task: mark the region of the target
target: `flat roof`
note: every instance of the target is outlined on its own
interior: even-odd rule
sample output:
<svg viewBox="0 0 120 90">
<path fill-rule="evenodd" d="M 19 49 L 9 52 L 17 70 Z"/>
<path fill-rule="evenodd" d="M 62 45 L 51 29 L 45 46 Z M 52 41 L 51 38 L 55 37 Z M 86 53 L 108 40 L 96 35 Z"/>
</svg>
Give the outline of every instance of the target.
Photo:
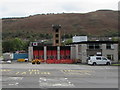
<svg viewBox="0 0 120 90">
<path fill-rule="evenodd" d="M 81 41 L 83 42 L 79 42 L 69 43 L 72 44 L 85 44 L 96 43 L 107 44 L 111 43 L 109 44 L 118 44 L 118 41 Z"/>
</svg>

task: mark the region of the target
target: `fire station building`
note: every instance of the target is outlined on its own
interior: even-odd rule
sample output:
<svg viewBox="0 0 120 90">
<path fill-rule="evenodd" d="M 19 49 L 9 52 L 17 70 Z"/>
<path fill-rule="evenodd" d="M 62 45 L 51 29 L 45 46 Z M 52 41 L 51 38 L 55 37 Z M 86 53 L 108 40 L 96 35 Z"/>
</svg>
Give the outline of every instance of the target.
<svg viewBox="0 0 120 90">
<path fill-rule="evenodd" d="M 29 59 L 30 61 L 34 59 L 42 59 L 49 62 L 50 61 L 52 63 L 72 63 L 77 62 L 86 63 L 87 57 L 90 56 L 96 56 L 94 55 L 104 56 L 111 60 L 113 61 L 111 62 L 118 62 L 118 42 L 112 41 L 82 41 L 84 42 L 79 42 L 71 43 L 70 45 L 64 46 L 41 46 L 39 42 L 38 44 L 36 41 L 36 44 L 32 43 L 30 47 L 29 45 Z"/>
<path fill-rule="evenodd" d="M 29 60 L 32 61 L 34 59 L 41 59 L 45 61 L 43 62 L 50 63 L 73 63 L 77 62 L 86 63 L 87 58 L 88 56 L 92 56 L 97 55 L 104 56 L 113 61 L 113 62 L 117 62 L 118 60 L 118 42 L 112 41 L 89 41 L 87 40 L 87 36 L 77 36 L 73 37 L 73 43 L 70 44 L 66 46 L 61 46 L 61 25 L 52 25 L 53 31 L 52 29 L 53 39 L 53 45 L 41 45 L 41 43 L 37 42 L 30 43 L 29 50 L 28 48 L 29 52 Z"/>
</svg>

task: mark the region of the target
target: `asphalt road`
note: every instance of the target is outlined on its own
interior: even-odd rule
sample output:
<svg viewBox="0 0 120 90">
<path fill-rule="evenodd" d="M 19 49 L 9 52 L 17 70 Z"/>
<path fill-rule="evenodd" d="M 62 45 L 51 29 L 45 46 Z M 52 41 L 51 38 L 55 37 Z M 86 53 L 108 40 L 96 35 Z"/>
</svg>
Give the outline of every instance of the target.
<svg viewBox="0 0 120 90">
<path fill-rule="evenodd" d="M 2 79 L 0 80 L 2 83 L 2 88 L 41 88 L 45 89 L 50 88 L 118 88 L 118 67 L 116 66 L 93 66 L 87 65 L 69 64 L 47 64 L 33 65 L 30 63 L 14 63 L 12 64 L 3 64 L 1 69 L 0 70 L 2 73 Z"/>
</svg>

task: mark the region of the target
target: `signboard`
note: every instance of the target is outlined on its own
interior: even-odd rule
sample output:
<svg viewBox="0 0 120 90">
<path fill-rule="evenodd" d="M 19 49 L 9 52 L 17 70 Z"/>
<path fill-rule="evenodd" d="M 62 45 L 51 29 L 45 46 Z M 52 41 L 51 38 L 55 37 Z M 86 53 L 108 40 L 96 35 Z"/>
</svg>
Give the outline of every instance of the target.
<svg viewBox="0 0 120 90">
<path fill-rule="evenodd" d="M 73 42 L 78 42 L 87 41 L 87 39 L 88 41 L 87 36 L 74 36 L 73 38 Z"/>
<path fill-rule="evenodd" d="M 33 42 L 33 46 L 38 46 L 38 43 L 37 42 Z"/>
<path fill-rule="evenodd" d="M 101 55 L 102 53 L 101 52 L 97 52 L 97 55 Z"/>
</svg>

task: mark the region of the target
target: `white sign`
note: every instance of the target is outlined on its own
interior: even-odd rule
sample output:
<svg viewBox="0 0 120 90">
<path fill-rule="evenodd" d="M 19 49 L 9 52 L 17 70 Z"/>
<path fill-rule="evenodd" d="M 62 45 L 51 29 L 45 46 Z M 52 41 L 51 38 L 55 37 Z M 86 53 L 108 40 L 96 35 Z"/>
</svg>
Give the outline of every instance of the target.
<svg viewBox="0 0 120 90">
<path fill-rule="evenodd" d="M 87 36 L 74 36 L 73 38 L 73 42 L 78 42 L 87 41 L 87 39 L 88 41 Z"/>
<path fill-rule="evenodd" d="M 97 52 L 97 55 L 101 55 L 102 53 L 101 52 Z"/>
<path fill-rule="evenodd" d="M 37 42 L 33 42 L 33 46 L 38 46 L 38 43 Z"/>
</svg>

